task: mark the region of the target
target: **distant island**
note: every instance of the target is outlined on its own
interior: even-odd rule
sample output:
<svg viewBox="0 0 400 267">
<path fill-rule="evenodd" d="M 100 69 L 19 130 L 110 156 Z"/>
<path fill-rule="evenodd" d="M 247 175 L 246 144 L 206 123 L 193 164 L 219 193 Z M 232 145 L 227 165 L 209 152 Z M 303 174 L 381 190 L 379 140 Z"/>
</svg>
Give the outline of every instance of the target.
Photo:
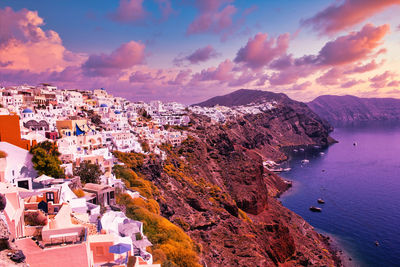
<svg viewBox="0 0 400 267">
<path fill-rule="evenodd" d="M 318 114 L 322 118 L 334 126 L 354 125 L 368 123 L 379 123 L 388 122 L 386 123 L 400 122 L 400 99 L 388 98 L 361 98 L 349 95 L 342 96 L 328 95 L 322 95 L 307 104 L 311 110 Z"/>
</svg>

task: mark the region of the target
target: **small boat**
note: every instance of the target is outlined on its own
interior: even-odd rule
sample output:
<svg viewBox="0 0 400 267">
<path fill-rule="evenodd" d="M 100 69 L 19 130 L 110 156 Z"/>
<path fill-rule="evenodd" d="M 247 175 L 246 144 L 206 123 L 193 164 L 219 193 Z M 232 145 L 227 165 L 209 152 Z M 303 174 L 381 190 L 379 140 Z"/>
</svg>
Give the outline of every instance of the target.
<svg viewBox="0 0 400 267">
<path fill-rule="evenodd" d="M 291 187 L 293 183 L 291 182 L 293 181 L 285 180 L 284 179 L 284 183 L 285 183 L 289 186 Z"/>
<path fill-rule="evenodd" d="M 306 150 L 303 148 L 298 149 L 303 152 L 304 151 Z"/>
<path fill-rule="evenodd" d="M 358 144 L 355 142 L 354 141 L 353 146 L 356 146 Z"/>
<path fill-rule="evenodd" d="M 285 170 L 282 168 L 266 168 L 270 171 L 275 172 L 282 172 Z"/>
<path fill-rule="evenodd" d="M 320 198 L 321 199 L 319 199 L 316 201 L 320 204 L 325 204 L 325 201 L 324 200 Z"/>
<path fill-rule="evenodd" d="M 318 153 L 322 156 L 323 155 L 325 155 L 325 153 L 323 152 Z"/>
<path fill-rule="evenodd" d="M 301 161 L 302 164 L 306 164 L 309 163 L 309 160 L 305 159 Z"/>
<path fill-rule="evenodd" d="M 299 151 L 296 149 L 294 149 L 293 152 L 297 153 Z"/>
<path fill-rule="evenodd" d="M 380 245 L 378 241 L 375 241 L 375 245 L 378 246 Z"/>
<path fill-rule="evenodd" d="M 312 206 L 309 208 L 310 211 L 315 212 L 322 212 L 322 209 L 318 207 Z"/>
<path fill-rule="evenodd" d="M 290 171 L 292 169 L 290 168 L 284 168 L 283 171 L 286 172 Z"/>
</svg>

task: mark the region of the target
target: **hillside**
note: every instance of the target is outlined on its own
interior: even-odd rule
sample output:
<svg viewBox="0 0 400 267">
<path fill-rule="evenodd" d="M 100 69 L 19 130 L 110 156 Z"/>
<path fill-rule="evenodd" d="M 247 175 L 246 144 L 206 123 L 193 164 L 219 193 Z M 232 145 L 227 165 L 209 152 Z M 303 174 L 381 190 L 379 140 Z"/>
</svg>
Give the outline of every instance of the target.
<svg viewBox="0 0 400 267">
<path fill-rule="evenodd" d="M 267 91 L 259 90 L 244 89 L 240 89 L 228 94 L 221 96 L 217 96 L 194 105 L 204 107 L 212 107 L 217 105 L 231 107 L 236 106 L 240 106 L 256 104 L 275 101 L 280 105 L 295 110 L 299 114 L 303 114 L 322 124 L 325 128 L 329 131 L 333 130 L 332 126 L 320 119 L 320 117 L 311 110 L 307 105 L 302 102 L 296 101 L 291 99 L 286 95 L 282 93 L 275 93 Z"/>
<path fill-rule="evenodd" d="M 183 229 L 197 244 L 197 251 L 202 263 L 208 266 L 278 266 L 284 264 L 288 266 L 332 266 L 336 264 L 334 255 L 330 252 L 325 238 L 314 231 L 312 227 L 299 216 L 282 206 L 275 196 L 289 187 L 279 176 L 263 168 L 263 160 L 269 159 L 280 161 L 286 158 L 284 147 L 315 145 L 326 146 L 335 141 L 329 137 L 329 125 L 322 124 L 320 119 L 305 106 L 289 100 L 284 94 L 281 98 L 293 104 L 293 106 L 286 105 L 282 102 L 274 109 L 258 114 L 249 114 L 227 120 L 224 124 L 218 123 L 203 115 L 191 114 L 191 125 L 186 129 L 189 136 L 187 140 L 177 147 L 166 145 L 162 147 L 166 154 L 165 162 L 155 155 L 150 155 L 140 167 L 136 167 L 134 171 L 149 181 L 158 189 L 154 197 L 158 204 L 160 214 Z M 141 216 L 131 209 L 132 216 Z M 299 110 L 294 109 L 295 104 L 300 106 Z M 309 117 L 303 110 L 315 117 Z M 157 239 L 150 240 L 156 245 Z"/>
<path fill-rule="evenodd" d="M 400 122 L 400 99 L 386 98 L 361 98 L 349 95 L 342 96 L 324 95 L 319 97 L 308 103 L 309 107 L 322 118 L 326 120 L 334 126 L 380 122 Z"/>
</svg>

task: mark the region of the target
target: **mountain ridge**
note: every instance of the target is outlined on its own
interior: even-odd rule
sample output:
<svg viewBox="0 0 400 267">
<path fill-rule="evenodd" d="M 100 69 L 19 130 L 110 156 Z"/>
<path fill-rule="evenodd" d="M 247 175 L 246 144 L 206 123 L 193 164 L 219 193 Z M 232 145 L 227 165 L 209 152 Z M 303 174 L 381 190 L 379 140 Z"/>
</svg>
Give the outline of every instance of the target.
<svg viewBox="0 0 400 267">
<path fill-rule="evenodd" d="M 339 96 L 335 95 L 322 95 L 307 103 L 310 109 L 311 109 L 323 119 L 335 126 L 341 126 L 346 125 L 379 122 L 400 122 L 400 99 L 392 98 L 361 98 L 356 96 L 350 95 Z"/>
<path fill-rule="evenodd" d="M 213 97 L 209 99 L 199 103 L 192 105 L 195 106 L 208 107 L 212 107 L 217 105 L 230 107 L 253 104 L 276 101 L 280 106 L 285 106 L 291 108 L 297 112 L 295 113 L 304 114 L 322 124 L 329 132 L 333 130 L 332 126 L 324 120 L 320 118 L 317 114 L 308 107 L 308 105 L 302 102 L 291 99 L 286 94 L 282 93 L 276 93 L 268 91 L 262 90 L 244 89 L 240 89 L 230 93 L 219 96 Z"/>
</svg>

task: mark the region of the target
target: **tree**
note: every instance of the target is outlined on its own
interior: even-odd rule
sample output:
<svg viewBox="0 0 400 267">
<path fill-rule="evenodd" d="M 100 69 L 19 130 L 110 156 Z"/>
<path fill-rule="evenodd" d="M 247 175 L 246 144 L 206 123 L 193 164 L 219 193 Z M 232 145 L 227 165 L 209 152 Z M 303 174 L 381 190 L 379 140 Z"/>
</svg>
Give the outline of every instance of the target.
<svg viewBox="0 0 400 267">
<path fill-rule="evenodd" d="M 58 157 L 60 154 L 55 143 L 48 141 L 40 143 L 35 146 L 31 148 L 30 152 L 33 156 L 32 161 L 34 169 L 38 171 L 39 175 L 44 174 L 56 178 L 61 178 L 65 177 L 64 170 L 61 166 L 62 162 L 60 161 Z"/>
<path fill-rule="evenodd" d="M 53 156 L 59 157 L 61 155 L 59 151 L 58 150 L 57 146 L 55 142 L 47 141 L 43 141 L 45 142 L 38 143 L 34 148 L 38 147 L 42 148 L 52 155 Z"/>
<path fill-rule="evenodd" d="M 81 163 L 79 167 L 76 167 L 74 171 L 74 175 L 79 176 L 81 180 L 81 182 L 86 183 L 95 183 L 99 184 L 100 182 L 100 177 L 103 173 L 100 168 L 99 164 L 94 164 L 87 161 L 85 161 Z"/>
</svg>

